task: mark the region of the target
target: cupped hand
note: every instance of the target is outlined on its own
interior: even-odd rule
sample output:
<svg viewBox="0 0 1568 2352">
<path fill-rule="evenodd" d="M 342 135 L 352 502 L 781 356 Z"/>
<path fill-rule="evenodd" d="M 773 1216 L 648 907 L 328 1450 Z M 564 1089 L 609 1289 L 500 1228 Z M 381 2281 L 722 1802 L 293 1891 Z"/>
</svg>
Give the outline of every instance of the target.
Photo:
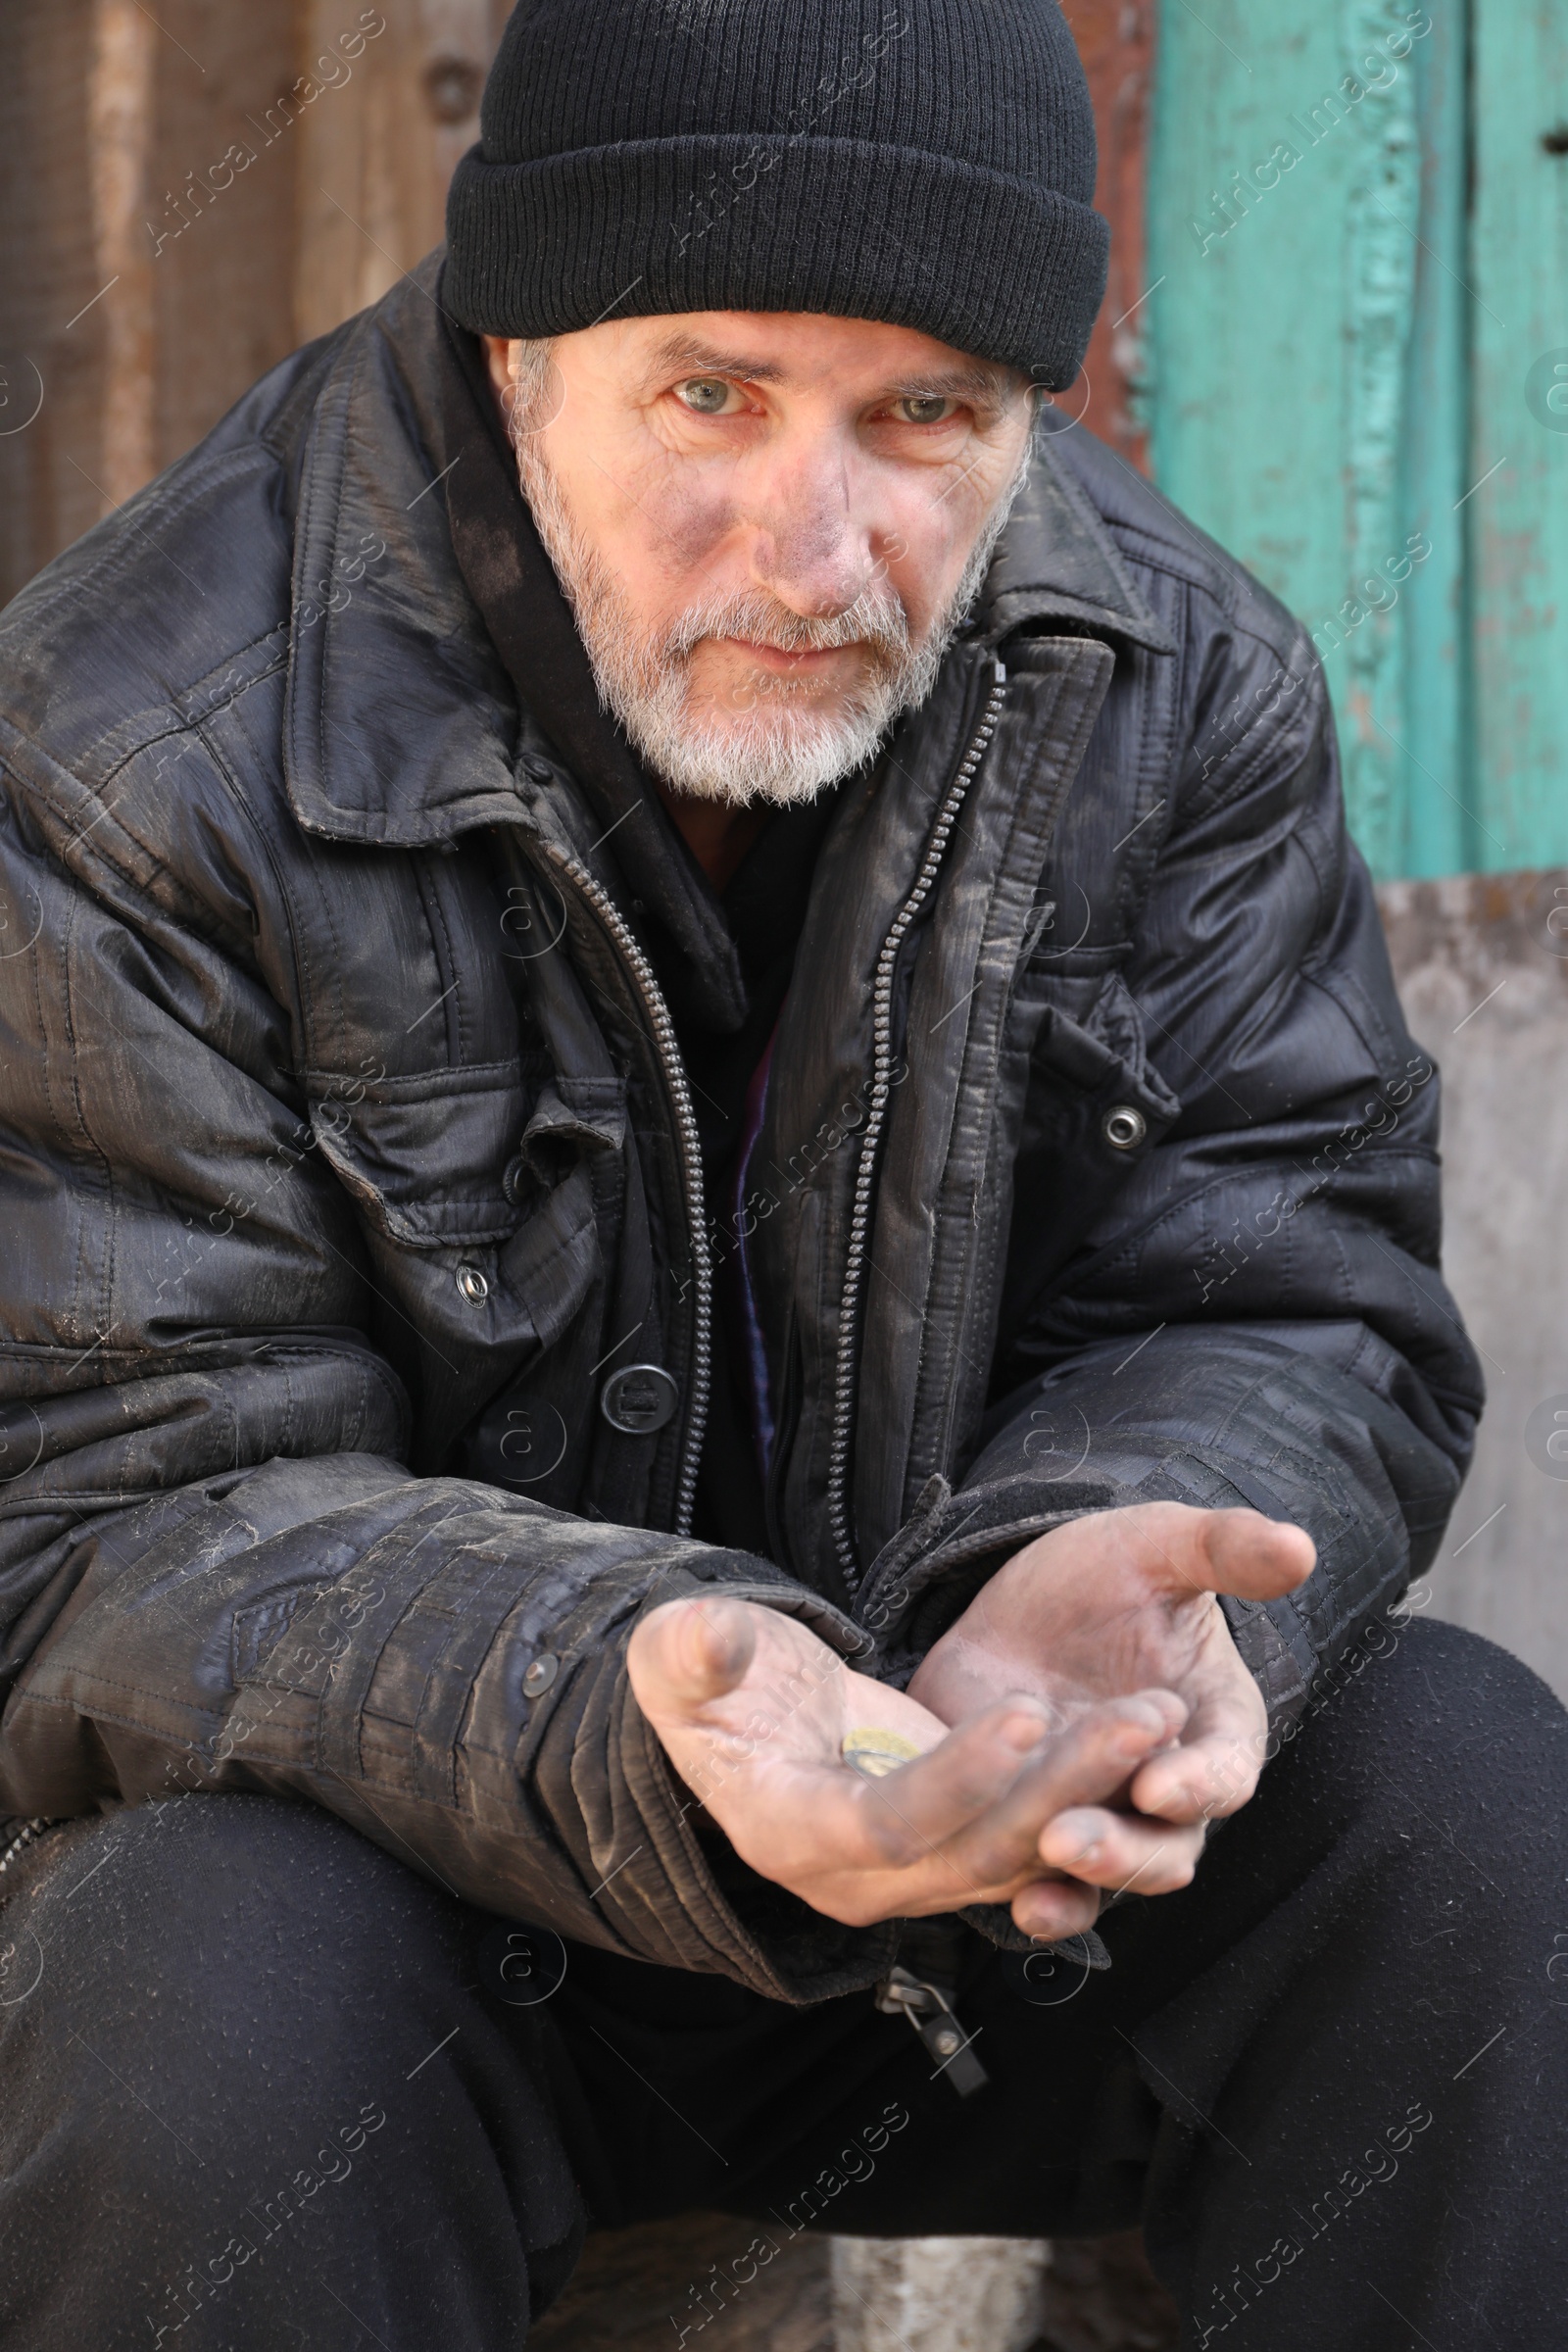
<svg viewBox="0 0 1568 2352">
<path fill-rule="evenodd" d="M 1186 1706 L 1167 1690 L 1129 1690 L 1079 1709 L 1065 1729 L 1053 1729 L 1053 1710 L 1035 1694 L 1001 1692 L 953 1732 L 928 1706 L 856 1672 L 808 1630 L 775 1610 L 732 1599 L 706 1596 L 662 1605 L 638 1624 L 628 1649 L 628 1672 L 636 1699 L 678 1773 L 749 1865 L 827 1916 L 853 1926 L 954 1910 L 972 1903 L 1007 1903 L 1025 1933 L 1055 1937 L 1090 1925 L 1099 1906 L 1095 1866 L 1078 1856 L 1076 1885 L 1065 1882 L 1041 1845 L 1051 1826 L 1106 1804 L 1183 1729 Z M 872 1733 L 912 1758 L 882 1778 L 868 1779 L 845 1761 L 843 1740 L 852 1732 Z"/>
<path fill-rule="evenodd" d="M 1253 1794 L 1264 1756 L 1267 1714 L 1255 1682 L 1240 1657 L 1215 1594 L 1266 1600 L 1291 1592 L 1310 1574 L 1316 1550 L 1304 1531 L 1245 1508 L 1210 1510 L 1157 1501 L 1090 1515 L 1049 1532 L 1008 1560 L 920 1665 L 908 1694 L 948 1724 L 958 1724 L 990 1708 L 1002 1693 L 1031 1693 L 1060 1726 L 1122 1692 L 1156 1686 L 1177 1694 L 1187 1710 L 1181 1737 L 1141 1762 L 1115 1796 L 1067 1809 L 1046 1830 L 1041 1857 L 1085 1883 L 1156 1894 L 1190 1883 L 1209 1820 L 1236 1812 Z"/>
</svg>

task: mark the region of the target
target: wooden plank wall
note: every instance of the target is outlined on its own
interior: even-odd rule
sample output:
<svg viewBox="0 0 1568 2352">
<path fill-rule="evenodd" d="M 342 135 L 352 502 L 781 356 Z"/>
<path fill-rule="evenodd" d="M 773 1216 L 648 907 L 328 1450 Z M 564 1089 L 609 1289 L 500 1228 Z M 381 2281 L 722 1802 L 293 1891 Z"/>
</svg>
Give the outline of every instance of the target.
<svg viewBox="0 0 1568 2352">
<path fill-rule="evenodd" d="M 1422 178 L 1422 75 L 1431 73 L 1437 29 L 1413 41 L 1394 0 L 1326 9 L 1310 0 L 1217 0 L 1198 18 L 1167 9 L 1162 25 L 1150 212 L 1154 473 L 1180 505 L 1251 566 L 1314 632 L 1337 700 L 1352 824 L 1379 873 L 1409 870 L 1412 679 L 1432 665 L 1423 640 L 1452 630 L 1461 569 L 1462 411 L 1449 378 L 1417 452 L 1407 437 L 1409 352 L 1443 299 L 1446 260 L 1429 232 L 1459 158 L 1434 157 L 1434 176 Z M 1445 733 L 1433 789 L 1456 791 L 1452 729 Z M 1438 857 L 1457 862 L 1463 791 Z M 1342 88 L 1351 56 L 1361 62 L 1353 102 Z"/>
<path fill-rule="evenodd" d="M 1099 146 L 1096 205 L 1112 225 L 1108 288 L 1079 383 L 1061 397 L 1061 404 L 1140 469 L 1147 467 L 1147 422 L 1142 403 L 1148 277 L 1146 264 L 1146 168 L 1154 67 L 1155 0 L 1064 0 L 1064 11 L 1084 63 L 1095 106 Z"/>
<path fill-rule="evenodd" d="M 0 11 L 0 352 L 10 376 L 41 392 L 42 410 L 29 429 L 0 441 L 0 589 L 7 593 L 200 433 L 291 341 L 293 172 L 270 156 L 242 174 L 201 219 L 188 193 L 248 131 L 246 115 L 263 112 L 293 76 L 295 40 L 290 7 L 216 12 L 189 0 L 169 0 L 157 24 L 130 0 L 62 0 Z"/>
<path fill-rule="evenodd" d="M 302 122 L 294 326 L 300 340 L 325 331 L 377 297 L 443 237 L 445 194 L 455 164 L 475 137 L 482 79 L 508 8 L 489 0 L 377 0 L 389 24 L 381 57 L 362 81 L 358 106 L 317 106 Z M 304 0 L 309 32 L 305 56 L 330 58 L 345 0 Z"/>
<path fill-rule="evenodd" d="M 1352 826 L 1381 877 L 1542 865 L 1568 856 L 1568 434 L 1529 409 L 1528 380 L 1568 339 L 1568 24 L 1560 0 L 1215 0 L 1200 12 L 1169 6 L 1163 14 L 1149 199 L 1153 471 L 1177 502 L 1247 561 L 1314 631 L 1337 702 Z"/>
<path fill-rule="evenodd" d="M 478 92 L 507 7 L 501 0 L 258 0 L 220 11 L 203 0 L 162 0 L 155 16 L 132 0 L 17 0 L 0 12 L 0 600 L 203 433 L 269 366 L 377 296 L 440 238 L 446 183 L 458 156 L 476 134 Z"/>
<path fill-rule="evenodd" d="M 1473 504 L 1477 790 L 1490 835 L 1500 835 L 1515 855 L 1477 863 L 1540 866 L 1568 858 L 1568 7 L 1563 0 L 1475 0 L 1473 105 L 1476 168 L 1469 276 L 1475 288 L 1473 478 L 1497 467 Z"/>
</svg>

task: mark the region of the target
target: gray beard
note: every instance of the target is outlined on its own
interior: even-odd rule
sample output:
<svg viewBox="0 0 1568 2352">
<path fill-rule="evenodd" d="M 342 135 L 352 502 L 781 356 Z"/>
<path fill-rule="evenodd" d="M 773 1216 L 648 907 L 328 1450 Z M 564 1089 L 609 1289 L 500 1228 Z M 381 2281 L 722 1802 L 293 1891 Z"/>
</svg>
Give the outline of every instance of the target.
<svg viewBox="0 0 1568 2352">
<path fill-rule="evenodd" d="M 905 608 L 885 577 L 832 619 L 800 616 L 761 588 L 703 599 L 670 621 L 651 625 L 639 615 L 619 580 L 580 528 L 549 461 L 525 397 L 512 412 L 512 432 L 522 489 L 586 648 L 603 708 L 616 718 L 645 761 L 677 793 L 741 808 L 760 801 L 780 806 L 807 802 L 873 758 L 902 712 L 923 703 L 984 579 L 996 545 L 1027 473 L 1029 451 L 984 527 L 952 598 L 919 640 L 912 640 Z M 790 651 L 818 651 L 859 644 L 870 654 L 866 675 L 847 694 L 835 688 L 826 707 L 814 681 L 759 673 L 743 707 L 724 712 L 692 700 L 692 650 L 706 637 L 747 639 Z"/>
</svg>

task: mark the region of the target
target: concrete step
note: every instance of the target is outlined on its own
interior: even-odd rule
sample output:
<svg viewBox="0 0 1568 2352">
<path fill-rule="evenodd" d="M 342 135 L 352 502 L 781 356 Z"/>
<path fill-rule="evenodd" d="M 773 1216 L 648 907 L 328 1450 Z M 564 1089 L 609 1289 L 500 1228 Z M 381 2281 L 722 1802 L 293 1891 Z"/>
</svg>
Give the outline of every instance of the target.
<svg viewBox="0 0 1568 2352">
<path fill-rule="evenodd" d="M 529 2336 L 539 2352 L 1174 2352 L 1178 2337 L 1174 2308 L 1150 2272 L 1138 2234 L 1054 2245 L 983 2238 L 906 2240 L 837 2239 L 706 2212 L 590 2237 L 580 2267 L 563 2297 Z"/>
</svg>

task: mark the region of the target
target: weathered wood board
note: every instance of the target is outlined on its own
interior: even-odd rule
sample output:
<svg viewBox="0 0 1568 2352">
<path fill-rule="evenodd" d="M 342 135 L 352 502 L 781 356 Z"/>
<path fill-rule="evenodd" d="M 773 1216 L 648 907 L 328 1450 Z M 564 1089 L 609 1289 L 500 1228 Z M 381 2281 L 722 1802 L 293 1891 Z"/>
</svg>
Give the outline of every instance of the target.
<svg viewBox="0 0 1568 2352">
<path fill-rule="evenodd" d="M 1475 790 L 1486 829 L 1474 864 L 1489 870 L 1550 864 L 1568 858 L 1568 10 L 1561 0 L 1474 0 L 1474 213 L 1469 264 L 1474 343 L 1472 480 L 1497 469 L 1470 503 L 1475 663 Z"/>
<path fill-rule="evenodd" d="M 1352 825 L 1379 877 L 1545 865 L 1568 856 L 1568 18 L 1558 0 L 1213 0 L 1201 10 L 1163 10 L 1148 191 L 1152 445 L 1154 475 L 1188 513 L 1248 562 L 1314 633 L 1336 700 Z"/>
</svg>

